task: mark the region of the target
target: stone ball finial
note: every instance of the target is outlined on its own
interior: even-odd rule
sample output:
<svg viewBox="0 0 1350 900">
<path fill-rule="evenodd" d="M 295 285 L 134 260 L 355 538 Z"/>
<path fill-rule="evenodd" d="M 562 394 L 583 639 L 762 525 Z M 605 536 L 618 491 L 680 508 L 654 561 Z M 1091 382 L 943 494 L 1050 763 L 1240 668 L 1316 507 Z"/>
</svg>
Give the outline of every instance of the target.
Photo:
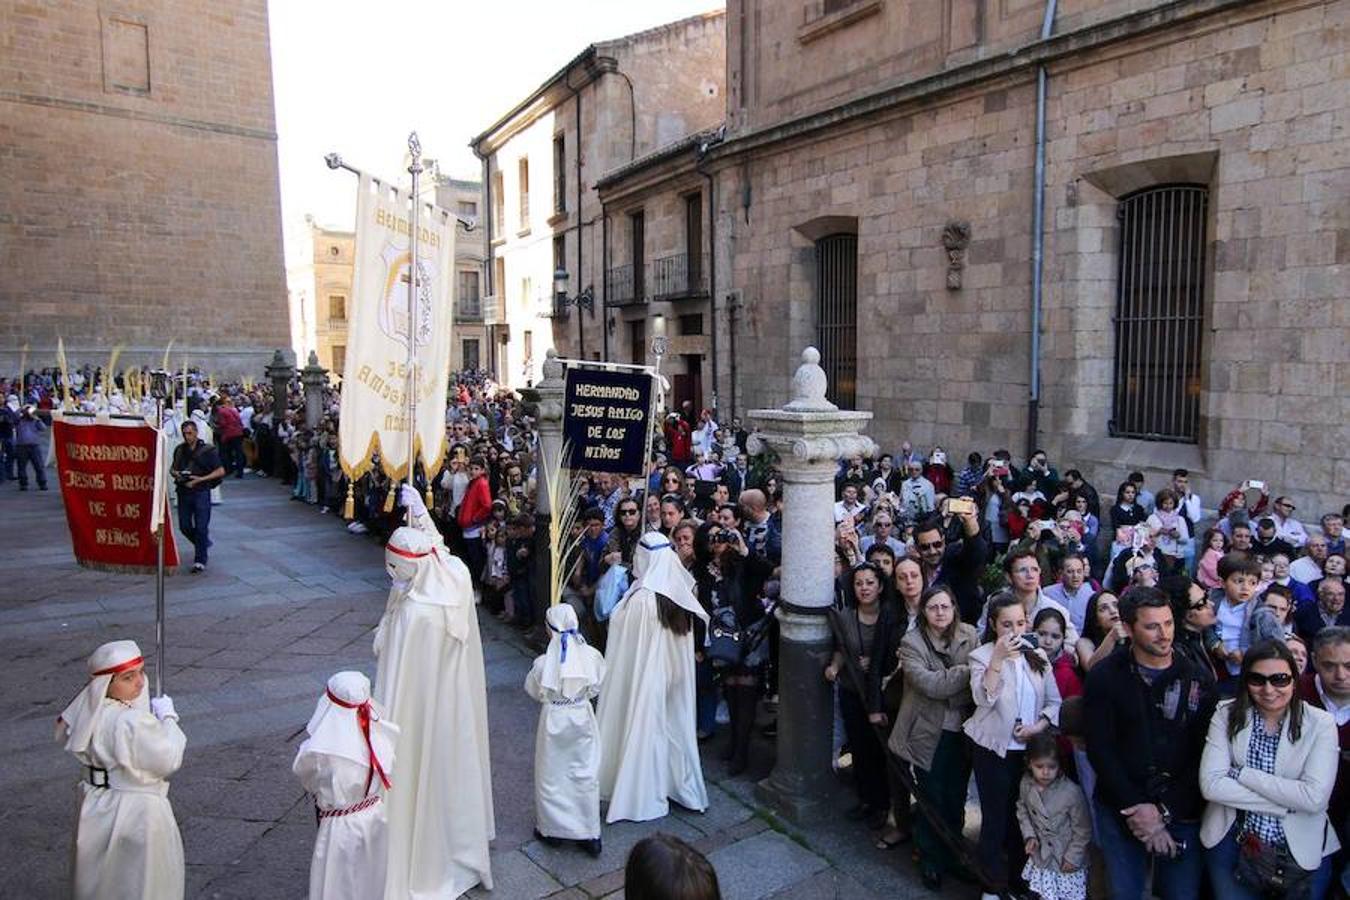
<svg viewBox="0 0 1350 900">
<path fill-rule="evenodd" d="M 542 372 L 544 380 L 559 380 L 563 378 L 565 373 L 565 367 L 558 357 L 555 349 L 550 347 L 546 352 L 545 360 L 542 367 Z"/>
<path fill-rule="evenodd" d="M 316 350 L 311 349 L 308 356 L 307 365 L 310 367 L 319 367 L 319 361 Z"/>
<path fill-rule="evenodd" d="M 827 388 L 827 376 L 819 364 L 821 357 L 819 351 L 814 347 L 808 346 L 801 354 L 802 362 L 793 376 L 791 384 L 791 400 L 784 408 L 793 411 L 832 411 L 838 408 L 826 398 Z"/>
</svg>

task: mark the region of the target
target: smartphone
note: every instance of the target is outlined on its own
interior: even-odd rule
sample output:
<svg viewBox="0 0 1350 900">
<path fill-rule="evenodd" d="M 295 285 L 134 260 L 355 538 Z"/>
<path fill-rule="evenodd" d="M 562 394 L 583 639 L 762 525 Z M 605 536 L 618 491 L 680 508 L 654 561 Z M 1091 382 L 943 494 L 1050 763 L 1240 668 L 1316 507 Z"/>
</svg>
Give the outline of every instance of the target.
<svg viewBox="0 0 1350 900">
<path fill-rule="evenodd" d="M 959 498 L 949 498 L 944 501 L 944 515 L 976 514 L 976 503 L 970 498 L 961 497 Z"/>
</svg>

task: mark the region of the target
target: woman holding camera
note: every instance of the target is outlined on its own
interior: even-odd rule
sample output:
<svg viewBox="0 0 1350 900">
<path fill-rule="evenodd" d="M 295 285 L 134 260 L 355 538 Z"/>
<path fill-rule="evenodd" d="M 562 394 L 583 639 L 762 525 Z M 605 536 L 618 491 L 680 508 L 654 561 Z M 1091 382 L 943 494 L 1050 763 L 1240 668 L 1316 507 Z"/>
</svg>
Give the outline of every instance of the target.
<svg viewBox="0 0 1350 900">
<path fill-rule="evenodd" d="M 1018 877 L 1025 861 L 1025 849 L 1016 820 L 1016 804 L 1027 740 L 1057 723 L 1061 698 L 1049 662 L 1028 633 L 1030 621 L 1023 603 L 1012 592 L 1004 592 L 989 600 L 983 643 L 970 654 L 970 685 L 976 710 L 963 726 L 973 745 L 973 766 L 981 805 L 982 823 L 978 846 L 980 858 L 987 863 L 995 888 L 1007 887 L 1009 876 Z"/>
<path fill-rule="evenodd" d="M 709 613 L 713 622 L 720 621 L 719 610 L 730 610 L 736 630 L 742 635 L 764 615 L 764 608 L 746 588 L 755 573 L 751 569 L 768 562 L 750 556 L 746 543 L 738 531 L 717 525 L 700 530 L 695 546 L 697 560 L 694 571 L 699 602 Z M 748 754 L 759 697 L 760 681 L 758 669 L 735 664 L 721 670 L 721 683 L 730 716 L 730 737 L 722 757 L 729 765 L 728 774 L 735 777 L 748 769 Z M 714 731 L 717 696 L 713 665 L 702 650 L 702 644 L 696 641 L 696 672 L 698 679 L 698 729 L 701 736 Z"/>
</svg>

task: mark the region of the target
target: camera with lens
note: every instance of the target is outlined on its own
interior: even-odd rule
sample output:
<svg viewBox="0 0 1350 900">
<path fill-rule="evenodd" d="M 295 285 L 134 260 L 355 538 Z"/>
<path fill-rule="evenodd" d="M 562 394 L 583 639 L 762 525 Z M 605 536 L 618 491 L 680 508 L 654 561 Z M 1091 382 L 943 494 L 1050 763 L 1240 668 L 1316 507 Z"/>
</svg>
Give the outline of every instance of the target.
<svg viewBox="0 0 1350 900">
<path fill-rule="evenodd" d="M 1023 650 L 1033 651 L 1039 648 L 1039 643 L 1037 635 L 1027 631 L 1019 636 L 1019 644 Z"/>
<path fill-rule="evenodd" d="M 736 533 L 728 529 L 720 529 L 712 533 L 711 538 L 711 543 L 716 544 L 732 544 L 736 543 Z"/>
</svg>

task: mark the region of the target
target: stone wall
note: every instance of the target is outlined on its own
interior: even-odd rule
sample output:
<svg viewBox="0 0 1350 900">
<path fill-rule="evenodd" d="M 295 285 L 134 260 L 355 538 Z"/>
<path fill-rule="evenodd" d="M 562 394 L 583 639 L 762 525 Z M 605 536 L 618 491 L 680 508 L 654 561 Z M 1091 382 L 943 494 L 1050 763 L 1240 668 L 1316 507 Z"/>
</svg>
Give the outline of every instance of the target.
<svg viewBox="0 0 1350 900">
<path fill-rule="evenodd" d="M 1348 0 L 1195 4 L 1196 15 L 1132 33 L 1126 27 L 1082 53 L 1064 52 L 1049 68 L 1043 399 L 1039 441 L 1055 458 L 1079 464 L 1104 490 L 1133 467 L 1156 475 L 1184 464 L 1211 503 L 1245 477 L 1261 478 L 1297 498 L 1306 514 L 1339 507 L 1350 493 L 1349 311 L 1344 299 L 1350 248 L 1350 164 L 1345 155 L 1350 77 L 1346 67 Z M 886 109 L 832 110 L 829 123 L 793 135 L 790 122 L 772 145 L 738 155 L 734 133 L 719 161 L 719 236 L 744 306 L 737 364 L 738 411 L 783 403 L 784 359 L 815 338 L 814 238 L 820 225 L 856 220 L 859 270 L 858 407 L 876 413 L 872 431 L 883 446 L 940 444 L 955 450 L 1027 449 L 1035 77 L 1033 66 L 1012 67 L 1005 74 L 925 93 Z M 1179 178 L 1210 186 L 1200 443 L 1196 446 L 1110 438 L 1117 252 L 1116 199 L 1130 190 Z M 961 290 L 946 290 L 942 228 L 957 218 L 972 223 Z M 1148 4 L 1065 4 L 1060 8 L 1089 22 Z"/>
<path fill-rule="evenodd" d="M 26 341 L 31 366 L 52 365 L 57 337 L 63 338 L 72 364 L 104 361 L 113 345 L 124 345 L 124 363 L 158 363 L 170 338 L 191 363 L 221 375 L 255 371 L 290 340 L 283 263 L 268 27 L 265 0 L 231 2 L 131 0 L 114 7 L 74 0 L 64 3 L 6 4 L 0 14 L 5 49 L 0 58 L 0 362 L 14 363 Z"/>
<path fill-rule="evenodd" d="M 478 149 L 489 156 L 489 171 L 503 173 L 507 228 L 494 232 L 490 256 L 505 260 L 505 283 L 492 289 L 502 297 L 503 322 L 509 324 L 510 340 L 505 349 L 507 377 L 523 382 L 526 371 L 537 381 L 547 348 L 554 346 L 562 357 L 602 358 L 607 340 L 624 342 L 622 334 L 607 335 L 601 306 L 604 288 L 605 227 L 595 183 L 606 173 L 688 134 L 715 124 L 724 116 L 725 34 L 721 11 L 683 20 L 595 45 L 595 58 L 603 63 L 598 73 L 588 73 L 580 65 L 569 75 L 581 102 L 581 199 L 577 198 L 577 99 L 562 85 L 485 137 Z M 539 317 L 552 295 L 553 240 L 562 237 L 569 295 L 593 287 L 597 308 L 552 319 Z M 566 148 L 566 212 L 554 216 L 552 140 L 561 134 Z M 529 158 L 532 218 L 526 235 L 517 223 L 518 159 Z M 627 223 L 610 221 L 610 238 L 613 242 Z M 527 365 L 524 332 L 530 331 L 533 352 Z M 520 295 L 525 278 L 530 280 L 530 298 Z"/>
</svg>

